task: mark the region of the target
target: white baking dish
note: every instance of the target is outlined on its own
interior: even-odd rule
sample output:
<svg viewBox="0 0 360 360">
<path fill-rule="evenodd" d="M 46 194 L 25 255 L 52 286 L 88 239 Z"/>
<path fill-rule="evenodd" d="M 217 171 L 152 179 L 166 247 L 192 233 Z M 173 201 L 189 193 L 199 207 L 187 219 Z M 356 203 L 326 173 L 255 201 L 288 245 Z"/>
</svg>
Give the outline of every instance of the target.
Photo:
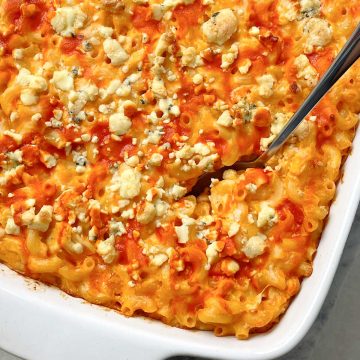
<svg viewBox="0 0 360 360">
<path fill-rule="evenodd" d="M 157 322 L 141 318 L 126 318 L 113 311 L 89 304 L 80 299 L 73 298 L 55 289 L 24 278 L 0 265 L 0 347 L 29 360 L 61 360 L 65 359 L 88 360 L 102 359 L 111 360 L 134 359 L 158 360 L 177 355 L 194 355 L 218 359 L 270 359 L 280 356 L 293 348 L 304 336 L 317 316 L 330 286 L 346 241 L 358 205 L 360 194 L 360 134 L 358 133 L 354 142 L 353 152 L 345 164 L 345 174 L 343 180 L 339 185 L 336 200 L 331 209 L 329 220 L 319 246 L 312 276 L 304 281 L 300 292 L 278 325 L 273 328 L 270 332 L 252 337 L 248 340 L 240 341 L 232 337 L 217 338 L 211 332 L 187 331 L 169 327 Z"/>
</svg>

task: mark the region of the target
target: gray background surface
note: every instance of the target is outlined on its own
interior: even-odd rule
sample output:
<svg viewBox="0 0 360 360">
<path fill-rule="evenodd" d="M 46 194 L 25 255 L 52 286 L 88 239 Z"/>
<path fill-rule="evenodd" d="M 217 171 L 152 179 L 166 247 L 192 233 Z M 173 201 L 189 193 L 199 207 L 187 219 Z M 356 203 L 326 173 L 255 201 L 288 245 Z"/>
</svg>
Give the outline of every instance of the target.
<svg viewBox="0 0 360 360">
<path fill-rule="evenodd" d="M 360 303 L 359 299 L 360 291 L 360 206 L 357 212 L 357 214 L 332 286 L 322 309 L 316 321 L 311 329 L 300 344 L 292 351 L 278 360 L 360 360 L 360 314 L 359 307 Z M 0 360 L 19 360 L 19 358 L 0 350 Z M 66 359 L 69 360 L 83 360 L 81 359 Z M 119 360 L 123 360 L 120 354 Z M 139 359 L 128 359 L 131 360 L 141 360 Z"/>
</svg>

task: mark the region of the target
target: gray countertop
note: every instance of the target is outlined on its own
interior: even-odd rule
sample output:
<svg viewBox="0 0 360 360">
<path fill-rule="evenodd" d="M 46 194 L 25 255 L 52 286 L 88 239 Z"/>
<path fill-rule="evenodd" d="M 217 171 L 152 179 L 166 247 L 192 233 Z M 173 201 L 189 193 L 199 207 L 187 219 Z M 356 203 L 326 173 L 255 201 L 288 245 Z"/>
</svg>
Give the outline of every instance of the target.
<svg viewBox="0 0 360 360">
<path fill-rule="evenodd" d="M 358 211 L 334 280 L 329 293 L 320 313 L 316 321 L 301 343 L 292 351 L 278 360 L 356 360 L 360 359 L 360 313 L 359 309 L 360 281 L 360 206 Z M 19 360 L 19 358 L 0 350 L 0 360 Z"/>
</svg>

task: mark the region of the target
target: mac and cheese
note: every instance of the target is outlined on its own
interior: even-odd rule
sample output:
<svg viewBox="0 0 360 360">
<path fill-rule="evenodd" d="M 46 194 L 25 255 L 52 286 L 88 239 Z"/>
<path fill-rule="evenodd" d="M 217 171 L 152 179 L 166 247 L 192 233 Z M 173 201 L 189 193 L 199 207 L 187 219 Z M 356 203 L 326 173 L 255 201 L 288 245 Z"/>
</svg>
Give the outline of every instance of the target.
<svg viewBox="0 0 360 360">
<path fill-rule="evenodd" d="M 187 195 L 199 175 L 233 163 L 242 156 L 257 154 L 266 149 L 322 76 L 360 20 L 360 9 L 358 0 L 163 0 L 53 0 L 2 0 L 0 9 L 0 261 L 22 274 L 56 286 L 70 294 L 115 309 L 128 316 L 145 315 L 173 326 L 211 330 L 217 335 L 233 335 L 246 339 L 250 333 L 266 331 L 277 322 L 301 287 L 301 280 L 312 273 L 312 262 L 331 202 L 334 197 L 341 164 L 349 152 L 360 110 L 360 67 L 356 63 L 305 120 L 284 148 L 270 160 L 265 170 L 227 171 L 222 181 L 216 181 L 199 197 Z"/>
</svg>

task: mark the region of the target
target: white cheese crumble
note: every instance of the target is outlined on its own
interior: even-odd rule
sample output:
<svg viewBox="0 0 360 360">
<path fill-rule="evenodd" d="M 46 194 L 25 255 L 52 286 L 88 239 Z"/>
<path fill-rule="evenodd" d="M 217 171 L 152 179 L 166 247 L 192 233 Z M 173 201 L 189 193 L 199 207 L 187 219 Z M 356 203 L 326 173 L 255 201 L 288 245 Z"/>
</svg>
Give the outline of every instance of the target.
<svg viewBox="0 0 360 360">
<path fill-rule="evenodd" d="M 250 68 L 252 64 L 251 60 L 249 59 L 244 59 L 240 66 L 239 65 L 238 69 L 241 75 L 242 73 L 243 75 L 248 73 Z"/>
<path fill-rule="evenodd" d="M 265 151 L 268 147 L 269 145 L 275 138 L 283 128 L 291 116 L 291 114 L 289 113 L 280 113 L 280 112 L 275 114 L 274 119 L 271 124 L 270 130 L 271 134 L 268 138 L 261 138 L 260 142 L 261 150 Z"/>
<path fill-rule="evenodd" d="M 163 3 L 159 4 L 151 4 L 152 16 L 154 20 L 160 21 L 166 13 L 170 10 L 174 9 L 176 6 L 181 5 L 186 5 L 194 3 L 195 0 L 164 0 Z"/>
<path fill-rule="evenodd" d="M 188 225 L 183 224 L 180 226 L 175 226 L 175 232 L 177 236 L 178 240 L 179 243 L 184 244 L 188 242 L 189 238 L 189 229 Z"/>
<path fill-rule="evenodd" d="M 198 74 L 195 74 L 192 78 L 193 83 L 196 85 L 198 85 L 202 83 L 204 78 L 203 77 L 201 74 L 197 73 Z"/>
<path fill-rule="evenodd" d="M 30 71 L 24 68 L 21 68 L 17 76 L 16 81 L 22 88 L 20 96 L 20 100 L 24 105 L 29 106 L 34 105 L 38 103 L 40 93 L 46 91 L 48 87 L 46 79 L 40 76 L 31 74 Z"/>
<path fill-rule="evenodd" d="M 10 113 L 10 120 L 11 122 L 15 122 L 19 117 L 18 113 L 15 111 L 14 111 Z"/>
<path fill-rule="evenodd" d="M 320 0 L 300 0 L 300 10 L 303 16 L 304 15 L 306 17 L 312 17 L 318 14 L 320 10 L 321 4 Z"/>
<path fill-rule="evenodd" d="M 151 264 L 156 266 L 159 267 L 163 265 L 168 259 L 168 256 L 166 254 L 160 253 L 154 255 L 150 262 Z"/>
<path fill-rule="evenodd" d="M 158 153 L 153 153 L 149 160 L 149 164 L 153 166 L 160 166 L 162 162 L 163 158 L 163 155 L 162 155 Z"/>
<path fill-rule="evenodd" d="M 40 154 L 40 158 L 42 163 L 49 169 L 50 169 L 56 166 L 57 164 L 57 159 L 52 155 L 46 152 L 42 152 L 41 150 Z"/>
<path fill-rule="evenodd" d="M 215 241 L 208 245 L 208 246 L 206 250 L 206 255 L 208 260 L 208 264 L 211 265 L 215 263 L 218 259 L 219 258 L 219 254 L 222 250 L 223 249 L 219 246 L 219 242 L 217 241 Z"/>
<path fill-rule="evenodd" d="M 104 39 L 111 38 L 111 37 L 113 33 L 113 28 L 104 26 L 99 26 L 97 29 L 98 34 Z"/>
<path fill-rule="evenodd" d="M 319 75 L 315 68 L 310 64 L 309 60 L 306 55 L 302 54 L 295 58 L 294 65 L 296 66 L 297 70 L 297 75 L 296 75 L 298 79 L 304 79 L 308 87 L 313 87 L 317 84 L 319 76 Z"/>
<path fill-rule="evenodd" d="M 57 7 L 55 16 L 51 19 L 51 24 L 56 33 L 64 37 L 70 37 L 75 36 L 76 30 L 82 28 L 87 18 L 86 14 L 82 12 L 79 6 L 74 6 L 70 7 L 66 7 L 58 8 Z"/>
<path fill-rule="evenodd" d="M 297 15 L 297 10 L 296 3 L 292 1 L 286 0 L 279 0 L 277 5 L 277 9 L 279 16 L 279 21 L 281 25 L 296 20 L 298 13 Z"/>
<path fill-rule="evenodd" d="M 6 154 L 8 159 L 16 163 L 22 163 L 22 158 L 23 152 L 20 150 L 18 149 L 13 152 L 9 152 Z"/>
<path fill-rule="evenodd" d="M 257 225 L 258 227 L 262 227 L 268 224 L 271 226 L 278 221 L 278 217 L 276 212 L 274 208 L 273 208 L 266 202 L 262 202 L 260 205 L 260 210 L 258 214 Z"/>
<path fill-rule="evenodd" d="M 159 109 L 163 112 L 163 116 L 166 117 L 170 114 L 176 116 L 174 117 L 178 117 L 180 114 L 180 110 L 179 106 L 175 105 L 173 99 L 169 98 L 165 98 L 167 99 L 160 99 L 159 102 Z"/>
<path fill-rule="evenodd" d="M 61 70 L 59 71 L 54 71 L 52 81 L 55 87 L 60 90 L 65 91 L 69 91 L 74 89 L 74 79 L 72 73 L 66 70 Z"/>
<path fill-rule="evenodd" d="M 182 55 L 181 60 L 181 65 L 189 67 L 194 68 L 201 66 L 204 64 L 202 58 L 196 53 L 196 49 L 193 47 L 187 47 L 181 46 L 181 51 Z"/>
<path fill-rule="evenodd" d="M 151 202 L 146 202 L 144 207 L 142 211 L 137 215 L 137 221 L 142 224 L 148 224 L 152 221 L 153 221 L 156 215 L 156 210 L 154 204 L 150 203 Z"/>
<path fill-rule="evenodd" d="M 273 94 L 273 87 L 275 83 L 275 81 L 274 77 L 270 74 L 265 74 L 263 75 L 256 78 L 256 79 L 259 85 L 259 90 L 258 88 L 259 94 L 259 95 L 265 98 L 268 98 L 272 96 Z"/>
<path fill-rule="evenodd" d="M 163 80 L 160 76 L 156 75 L 155 75 L 152 81 L 151 85 L 151 89 L 155 97 L 156 98 L 160 99 L 161 98 L 166 98 L 167 94 L 167 92 L 164 81 Z"/>
<path fill-rule="evenodd" d="M 175 38 L 175 36 L 173 32 L 171 31 L 167 31 L 161 35 L 157 43 L 154 51 L 154 55 L 158 57 L 160 57 L 166 52 L 167 52 L 169 47 L 171 43 Z"/>
<path fill-rule="evenodd" d="M 180 5 L 188 5 L 194 3 L 195 0 L 164 0 L 163 5 L 166 9 L 174 8 Z"/>
<path fill-rule="evenodd" d="M 37 122 L 42 118 L 42 114 L 40 113 L 34 113 L 36 114 L 32 115 L 31 120 L 32 121 L 36 123 Z"/>
<path fill-rule="evenodd" d="M 212 15 L 209 20 L 202 24 L 202 30 L 205 37 L 209 43 L 214 43 L 218 45 L 223 45 L 226 41 L 230 39 L 233 34 L 237 31 L 238 24 L 238 20 L 234 12 L 230 9 L 223 9 L 213 14 Z"/>
<path fill-rule="evenodd" d="M 133 168 L 126 166 L 121 171 L 117 171 L 113 176 L 111 180 L 110 190 L 114 192 L 119 191 L 121 197 L 125 199 L 131 199 L 139 195 L 141 188 L 141 173 L 137 170 Z"/>
<path fill-rule="evenodd" d="M 124 224 L 120 221 L 115 221 L 113 220 L 109 222 L 109 227 L 110 235 L 119 236 L 120 236 L 126 233 L 126 230 Z"/>
<path fill-rule="evenodd" d="M 225 110 L 217 120 L 216 122 L 217 124 L 225 127 L 229 127 L 233 125 L 233 122 L 234 120 L 230 114 L 231 113 L 227 110 Z"/>
<path fill-rule="evenodd" d="M 199 142 L 199 143 L 194 144 L 194 146 L 192 148 L 195 154 L 199 154 L 200 155 L 205 156 L 209 155 L 211 151 L 209 147 L 205 144 Z"/>
<path fill-rule="evenodd" d="M 172 186 L 168 191 L 169 196 L 175 199 L 175 200 L 179 200 L 182 197 L 187 193 L 187 188 L 183 187 L 179 185 L 176 184 Z"/>
<path fill-rule="evenodd" d="M 238 56 L 239 50 L 238 43 L 233 43 L 230 48 L 228 52 L 222 55 L 222 60 L 221 67 L 222 69 L 226 69 L 230 67 L 234 62 Z"/>
<path fill-rule="evenodd" d="M 125 159 L 125 162 L 128 166 L 135 167 L 139 164 L 140 160 L 138 156 L 136 155 L 134 155 Z"/>
<path fill-rule="evenodd" d="M 303 31 L 306 36 L 306 41 L 304 47 L 304 52 L 307 54 L 313 52 L 317 47 L 321 48 L 329 44 L 332 39 L 333 33 L 332 27 L 327 20 L 316 18 L 311 18 L 306 21 L 304 26 Z"/>
<path fill-rule="evenodd" d="M 189 237 L 190 231 L 189 226 L 193 225 L 195 223 L 193 218 L 185 217 L 182 220 L 182 225 L 178 226 L 175 226 L 175 232 L 177 236 L 178 240 L 179 243 L 184 244 L 188 242 L 189 241 Z"/>
<path fill-rule="evenodd" d="M 82 152 L 82 153 L 74 151 L 72 152 L 73 158 L 73 162 L 74 162 L 76 166 L 75 169 L 78 174 L 83 174 L 86 170 L 86 166 L 88 162 L 86 155 L 87 155 L 86 151 Z"/>
<path fill-rule="evenodd" d="M 153 130 L 146 131 L 147 137 L 147 138 L 142 141 L 142 144 L 146 145 L 149 143 L 156 145 L 160 142 L 161 138 L 164 133 L 163 129 L 160 125 L 159 127 Z"/>
<path fill-rule="evenodd" d="M 260 255 L 264 252 L 265 246 L 265 242 L 267 238 L 264 234 L 258 234 L 248 239 L 245 243 L 242 249 L 242 250 L 247 257 L 251 259 L 256 257 Z"/>
<path fill-rule="evenodd" d="M 232 222 L 230 225 L 228 232 L 228 236 L 230 237 L 234 236 L 238 233 L 240 229 L 240 225 L 236 222 Z"/>
<path fill-rule="evenodd" d="M 34 217 L 31 222 L 28 226 L 31 229 L 36 230 L 41 232 L 45 232 L 47 231 L 52 220 L 53 212 L 53 207 L 50 205 L 44 205 Z"/>
<path fill-rule="evenodd" d="M 131 120 L 125 114 L 121 113 L 114 113 L 116 114 L 112 114 L 109 118 L 109 128 L 110 132 L 115 134 L 116 135 L 122 135 L 126 134 L 129 130 L 131 128 L 132 124 Z"/>
<path fill-rule="evenodd" d="M 256 36 L 260 34 L 260 30 L 259 27 L 255 26 L 252 26 L 249 30 L 249 34 L 253 36 Z"/>
<path fill-rule="evenodd" d="M 224 272 L 224 269 L 226 273 L 230 274 L 234 274 L 240 270 L 240 266 L 239 265 L 235 260 L 231 259 L 223 263 L 221 267 Z"/>
<path fill-rule="evenodd" d="M 117 252 L 115 248 L 115 236 L 111 235 L 108 239 L 101 241 L 97 244 L 97 252 L 102 258 L 105 263 L 109 264 L 113 262 L 117 256 Z"/>
<path fill-rule="evenodd" d="M 135 218 L 135 214 L 134 209 L 130 209 L 122 211 L 121 216 L 122 218 L 127 219 L 133 219 Z"/>
<path fill-rule="evenodd" d="M 103 44 L 103 47 L 105 52 L 107 56 L 111 61 L 111 64 L 115 66 L 119 66 L 126 62 L 128 60 L 129 56 L 128 54 L 123 48 L 117 40 L 113 39 L 106 39 Z"/>
<path fill-rule="evenodd" d="M 158 198 L 155 202 L 156 215 L 159 217 L 161 217 L 165 215 L 169 207 L 169 204 L 166 202 L 159 199 Z"/>
</svg>

